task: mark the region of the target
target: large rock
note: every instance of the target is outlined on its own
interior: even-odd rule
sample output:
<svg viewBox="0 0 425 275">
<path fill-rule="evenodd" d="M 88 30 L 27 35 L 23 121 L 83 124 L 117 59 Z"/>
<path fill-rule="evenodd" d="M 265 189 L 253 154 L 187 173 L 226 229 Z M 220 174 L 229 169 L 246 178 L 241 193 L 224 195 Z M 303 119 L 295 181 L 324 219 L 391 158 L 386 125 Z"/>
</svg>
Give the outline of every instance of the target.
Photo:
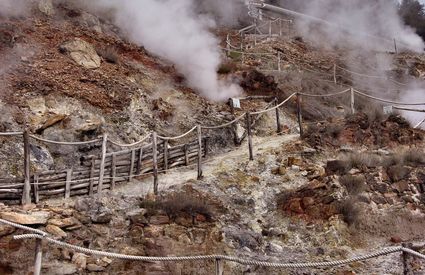
<svg viewBox="0 0 425 275">
<path fill-rule="evenodd" d="M 75 39 L 63 43 L 60 47 L 61 52 L 67 53 L 76 63 L 88 69 L 94 69 L 99 68 L 101 63 L 101 59 L 92 45 L 85 41 L 76 37 Z"/>
<path fill-rule="evenodd" d="M 43 13 L 48 16 L 51 16 L 55 14 L 55 10 L 53 5 L 52 0 L 40 0 L 38 4 L 38 9 Z"/>
<path fill-rule="evenodd" d="M 30 214 L 26 214 L 11 212 L 6 212 L 0 213 L 0 217 L 3 219 L 16 223 L 26 225 L 45 225 L 50 217 L 50 213 L 41 211 L 39 212 L 34 212 Z"/>
<path fill-rule="evenodd" d="M 67 235 L 62 229 L 57 226 L 50 224 L 46 226 L 46 231 L 51 234 L 57 237 L 62 238 L 66 238 L 67 236 Z"/>
</svg>

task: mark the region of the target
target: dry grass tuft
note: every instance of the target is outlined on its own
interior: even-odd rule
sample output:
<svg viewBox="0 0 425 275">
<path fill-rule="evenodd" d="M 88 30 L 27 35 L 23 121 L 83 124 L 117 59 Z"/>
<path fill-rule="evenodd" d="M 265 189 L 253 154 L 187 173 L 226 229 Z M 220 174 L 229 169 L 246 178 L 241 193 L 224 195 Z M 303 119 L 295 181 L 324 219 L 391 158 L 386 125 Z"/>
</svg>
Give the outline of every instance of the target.
<svg viewBox="0 0 425 275">
<path fill-rule="evenodd" d="M 113 46 L 105 46 L 107 47 L 103 47 L 96 49 L 98 55 L 105 59 L 107 62 L 115 64 L 119 64 L 120 62 L 119 54 L 117 48 Z"/>
<path fill-rule="evenodd" d="M 355 196 L 359 194 L 364 191 L 365 191 L 366 188 L 365 179 L 363 176 L 359 176 L 345 175 L 347 176 L 342 176 L 339 181 L 340 181 L 341 185 L 342 185 L 346 188 L 349 195 Z"/>
<path fill-rule="evenodd" d="M 357 201 L 353 198 L 349 198 L 347 199 L 341 203 L 339 211 L 343 216 L 343 220 L 350 226 L 356 224 L 358 221 L 361 213 L 360 209 L 356 204 Z"/>
</svg>

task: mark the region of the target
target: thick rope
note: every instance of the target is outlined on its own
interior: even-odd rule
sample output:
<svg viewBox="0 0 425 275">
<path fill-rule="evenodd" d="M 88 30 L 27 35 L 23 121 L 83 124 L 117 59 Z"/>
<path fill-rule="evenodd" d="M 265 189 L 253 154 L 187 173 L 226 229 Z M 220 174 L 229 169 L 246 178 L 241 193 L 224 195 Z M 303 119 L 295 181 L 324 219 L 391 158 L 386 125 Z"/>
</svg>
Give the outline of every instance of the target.
<svg viewBox="0 0 425 275">
<path fill-rule="evenodd" d="M 409 84 L 402 83 L 395 80 L 391 78 L 382 76 L 376 76 L 364 74 L 356 72 L 354 72 L 345 68 L 341 67 L 342 66 L 337 65 L 337 67 L 344 71 L 348 72 L 352 74 L 369 78 L 373 78 L 378 79 L 388 80 L 396 84 L 404 86 L 406 86 Z"/>
<path fill-rule="evenodd" d="M 197 129 L 197 126 L 194 126 L 194 127 L 185 133 L 181 135 L 173 137 L 167 137 L 159 136 L 158 134 L 158 138 L 164 140 L 176 140 L 184 137 L 188 135 Z"/>
<path fill-rule="evenodd" d="M 271 108 L 262 111 L 254 112 L 249 113 L 252 115 L 257 115 L 261 114 L 278 109 L 279 108 L 289 101 L 292 97 L 293 97 L 298 93 L 294 93 L 292 94 L 286 99 L 279 104 Z"/>
<path fill-rule="evenodd" d="M 246 114 L 247 113 L 245 113 L 240 116 L 229 122 L 221 125 L 215 126 L 201 126 L 202 129 L 208 129 L 208 130 L 224 128 L 229 126 L 237 122 L 243 118 Z"/>
<path fill-rule="evenodd" d="M 406 103 L 393 101 L 380 98 L 372 96 L 368 94 L 361 92 L 357 90 L 354 90 L 354 92 L 365 97 L 376 100 L 381 102 L 393 104 L 397 105 L 414 106 L 418 106 L 425 105 L 425 102 L 421 103 Z"/>
<path fill-rule="evenodd" d="M 401 108 L 396 106 L 392 106 L 393 109 L 405 111 L 412 112 L 420 112 L 425 113 L 425 110 L 424 109 L 420 110 L 422 109 L 417 109 Z"/>
<path fill-rule="evenodd" d="M 23 135 L 23 132 L 0 132 L 0 136 L 19 136 Z"/>
<path fill-rule="evenodd" d="M 97 139 L 89 141 L 81 142 L 64 142 L 54 141 L 46 139 L 41 138 L 34 135 L 29 135 L 30 137 L 39 141 L 40 141 L 52 144 L 63 145 L 84 145 L 96 143 L 102 141 L 102 139 Z"/>
<path fill-rule="evenodd" d="M 414 128 L 415 129 L 419 128 L 421 125 L 425 123 L 425 118 L 417 124 Z"/>
<path fill-rule="evenodd" d="M 4 219 L 0 219 L 0 223 L 2 223 L 17 228 L 31 232 L 33 232 L 37 234 L 39 236 L 45 236 L 49 234 L 45 232 L 40 230 L 36 229 L 23 225 L 9 221 Z"/>
<path fill-rule="evenodd" d="M 157 257 L 131 255 L 108 252 L 85 248 L 60 241 L 49 237 L 36 234 L 15 235 L 14 240 L 29 239 L 41 239 L 58 246 L 63 247 L 86 254 L 126 260 L 130 260 L 150 262 L 174 262 L 191 261 L 214 260 L 221 260 L 233 262 L 245 265 L 251 265 L 264 267 L 285 268 L 307 268 L 332 267 L 344 265 L 356 262 L 360 262 L 386 255 L 400 252 L 404 252 L 425 260 L 425 255 L 407 248 L 399 247 L 401 246 L 387 248 L 365 255 L 354 257 L 350 259 L 322 262 L 289 263 L 280 263 L 245 259 L 224 255 L 207 255 L 185 256 Z"/>
<path fill-rule="evenodd" d="M 324 95 L 318 94 L 313 94 L 299 93 L 300 95 L 310 97 L 330 97 L 339 95 L 344 94 L 348 92 L 350 92 L 351 89 L 347 89 L 345 90 L 340 92 L 329 94 L 322 94 Z"/>
<path fill-rule="evenodd" d="M 135 142 L 131 144 L 124 144 L 108 139 L 108 143 L 109 142 L 114 145 L 121 147 L 132 147 L 138 145 L 139 145 L 144 142 L 149 138 L 151 137 L 151 134 L 148 134 L 148 135 L 144 137 L 144 138 L 139 141 Z"/>
</svg>

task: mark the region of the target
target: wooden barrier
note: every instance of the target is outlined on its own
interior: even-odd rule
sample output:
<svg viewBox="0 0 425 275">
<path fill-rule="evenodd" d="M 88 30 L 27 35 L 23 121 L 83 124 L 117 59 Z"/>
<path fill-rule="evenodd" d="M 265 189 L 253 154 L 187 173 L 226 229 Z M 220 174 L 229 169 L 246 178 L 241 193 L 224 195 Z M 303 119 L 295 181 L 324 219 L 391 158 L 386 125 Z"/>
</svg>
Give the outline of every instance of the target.
<svg viewBox="0 0 425 275">
<path fill-rule="evenodd" d="M 25 130 L 23 134 L 24 152 L 24 185 L 22 195 L 22 204 L 24 205 L 31 204 L 31 199 L 30 194 L 31 190 L 30 181 L 30 149 L 29 134 L 27 130 Z"/>
</svg>

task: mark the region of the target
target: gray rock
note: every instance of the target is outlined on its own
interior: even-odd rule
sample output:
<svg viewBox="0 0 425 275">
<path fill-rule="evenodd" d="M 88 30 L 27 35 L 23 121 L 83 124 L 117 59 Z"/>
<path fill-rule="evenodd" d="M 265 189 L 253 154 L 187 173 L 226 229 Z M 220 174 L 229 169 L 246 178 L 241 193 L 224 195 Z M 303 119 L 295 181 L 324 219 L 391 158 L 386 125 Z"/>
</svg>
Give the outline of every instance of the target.
<svg viewBox="0 0 425 275">
<path fill-rule="evenodd" d="M 41 12 L 48 16 L 51 16 L 55 14 L 55 10 L 53 5 L 52 0 L 40 0 L 38 4 L 38 8 L 40 11 Z"/>
<path fill-rule="evenodd" d="M 92 272 L 100 272 L 105 270 L 105 268 L 101 266 L 94 264 L 88 264 L 87 266 L 87 270 L 91 271 Z"/>
<path fill-rule="evenodd" d="M 101 59 L 92 45 L 87 42 L 79 38 L 75 38 L 62 44 L 60 47 L 61 52 L 63 52 L 69 55 L 71 59 L 73 59 L 77 64 L 82 66 L 88 69 L 95 69 L 100 67 L 101 63 Z"/>
<path fill-rule="evenodd" d="M 272 243 L 269 243 L 267 247 L 271 252 L 276 253 L 282 253 L 283 251 L 283 247 L 275 243 L 271 242 Z"/>
</svg>

